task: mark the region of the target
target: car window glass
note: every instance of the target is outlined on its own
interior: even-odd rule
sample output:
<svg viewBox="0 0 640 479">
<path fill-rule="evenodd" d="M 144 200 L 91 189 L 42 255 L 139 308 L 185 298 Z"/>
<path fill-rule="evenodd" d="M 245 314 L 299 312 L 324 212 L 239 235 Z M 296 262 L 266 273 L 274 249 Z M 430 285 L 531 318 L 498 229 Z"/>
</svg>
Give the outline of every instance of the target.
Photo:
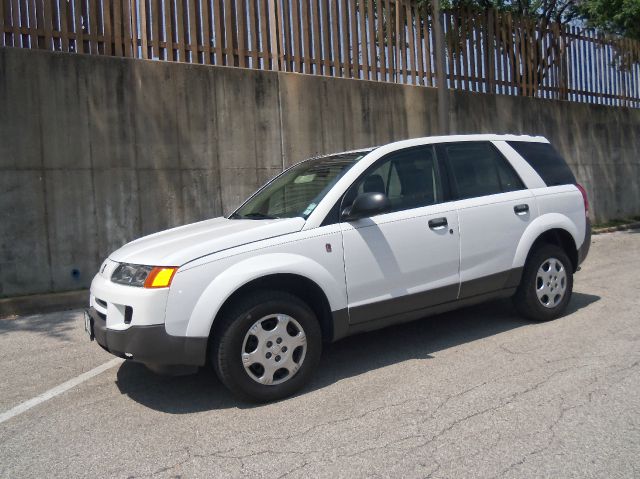
<svg viewBox="0 0 640 479">
<path fill-rule="evenodd" d="M 567 184 L 574 184 L 576 180 L 570 168 L 560 154 L 548 143 L 517 141 L 509 141 L 508 144 L 516 150 L 534 169 L 548 186 L 562 185 Z"/>
<path fill-rule="evenodd" d="M 411 149 L 392 154 L 364 175 L 354 187 L 346 194 L 344 205 L 351 204 L 358 194 L 370 192 L 378 192 L 386 194 L 391 204 L 390 212 L 430 205 L 442 201 L 442 195 L 436 162 L 431 147 L 427 148 Z"/>
<path fill-rule="evenodd" d="M 387 188 L 389 197 L 399 198 L 402 194 L 402 188 L 399 177 L 397 169 L 394 164 L 395 163 L 389 162 L 389 165 L 394 165 L 392 168 L 390 168 Z"/>
<path fill-rule="evenodd" d="M 479 142 L 463 142 L 443 145 L 444 146 L 459 199 L 476 197 L 523 189 L 523 183 L 513 169 L 506 161 L 489 143 Z"/>
<path fill-rule="evenodd" d="M 292 217 L 302 217 L 306 219 L 335 184 L 355 163 L 365 156 L 367 152 L 352 152 L 325 156 L 304 161 L 288 169 L 269 183 L 231 215 L 230 219 L 262 219 Z"/>
<path fill-rule="evenodd" d="M 496 162 L 497 164 L 499 178 L 502 189 L 503 192 L 512 191 L 516 191 L 524 188 L 522 181 L 512 167 L 502 158 L 497 158 Z"/>
</svg>

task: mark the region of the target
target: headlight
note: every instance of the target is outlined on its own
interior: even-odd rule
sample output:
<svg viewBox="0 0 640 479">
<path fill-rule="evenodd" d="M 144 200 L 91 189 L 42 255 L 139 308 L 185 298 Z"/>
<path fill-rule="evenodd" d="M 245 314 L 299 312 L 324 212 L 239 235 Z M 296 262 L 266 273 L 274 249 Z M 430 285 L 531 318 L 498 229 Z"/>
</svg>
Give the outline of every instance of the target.
<svg viewBox="0 0 640 479">
<path fill-rule="evenodd" d="M 121 263 L 114 271 L 111 277 L 111 281 L 118 284 L 138 287 L 153 288 L 161 288 L 170 286 L 171 282 L 178 267 L 158 267 Z"/>
<path fill-rule="evenodd" d="M 111 282 L 132 286 L 143 287 L 148 276 L 152 269 L 152 266 L 147 266 L 121 263 L 114 271 L 111 277 Z"/>
</svg>

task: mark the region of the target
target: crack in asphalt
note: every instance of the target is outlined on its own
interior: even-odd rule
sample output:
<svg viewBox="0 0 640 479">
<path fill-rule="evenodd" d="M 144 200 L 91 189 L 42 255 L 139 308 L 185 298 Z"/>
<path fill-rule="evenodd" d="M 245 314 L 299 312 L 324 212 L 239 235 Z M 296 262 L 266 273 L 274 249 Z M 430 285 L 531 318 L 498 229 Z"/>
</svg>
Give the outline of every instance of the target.
<svg viewBox="0 0 640 479">
<path fill-rule="evenodd" d="M 513 392 L 504 400 L 498 404 L 473 412 L 455 420 L 427 438 L 426 433 L 408 435 L 377 445 L 368 447 L 346 454 L 337 453 L 343 446 L 317 450 L 262 449 L 244 454 L 230 454 L 240 447 L 251 448 L 272 440 L 264 438 L 255 443 L 223 450 L 218 450 L 203 454 L 192 454 L 188 448 L 183 451 L 187 453 L 187 457 L 173 464 L 157 470 L 150 476 L 155 476 L 175 469 L 193 460 L 211 457 L 238 460 L 240 473 L 249 473 L 246 460 L 264 455 L 307 456 L 333 452 L 335 460 L 361 456 L 373 451 L 393 448 L 405 452 L 419 450 L 439 441 L 444 435 L 473 418 L 497 411 L 513 403 L 525 395 L 537 390 L 562 374 L 591 366 L 587 363 L 567 367 L 554 371 L 543 379 L 520 391 Z M 357 421 L 382 411 L 387 411 L 412 404 L 425 402 L 423 398 L 414 398 L 395 403 L 380 406 L 363 412 L 355 416 L 345 417 L 321 423 L 287 436 L 282 441 L 295 443 L 304 437 L 322 428 L 328 428 L 348 422 Z M 546 429 L 551 435 L 546 444 L 531 451 L 495 475 L 496 478 L 504 475 L 522 465 L 530 458 L 547 450 L 555 439 L 555 429 L 565 416 L 567 412 L 584 406 L 590 402 L 591 396 L 595 391 L 590 391 L 586 403 L 564 407 L 564 399 L 560 396 L 561 406 L 558 415 Z M 495 378 L 491 378 L 445 398 L 418 424 L 423 425 L 435 419 L 438 413 L 451 402 L 469 393 L 513 375 L 505 375 Z M 312 464 L 320 464 L 327 461 L 320 458 L 307 458 L 303 463 L 297 465 L 280 475 L 279 479 L 290 476 Z M 474 457 L 492 449 L 500 443 L 502 437 L 498 434 L 498 439 L 467 457 Z M 640 359 L 631 364 L 617 369 L 611 375 L 635 368 L 640 364 Z M 402 415 L 420 415 L 429 411 L 413 408 Z M 422 441 L 418 444 L 405 448 L 399 445 L 414 438 Z M 568 360 L 583 359 L 588 357 L 570 356 L 550 362 L 555 363 Z M 389 431 L 381 431 L 377 436 L 370 439 L 375 443 Z M 438 466 L 426 477 L 433 477 L 443 466 L 437 462 Z M 590 386 L 598 381 L 597 375 L 583 388 L 588 390 Z M 530 372 L 540 369 L 532 368 Z"/>
<path fill-rule="evenodd" d="M 250 466 L 251 460 L 264 455 L 274 456 L 278 455 L 295 457 L 306 456 L 304 462 L 295 465 L 277 477 L 280 479 L 291 476 L 311 465 L 318 465 L 326 462 L 326 452 L 333 452 L 333 462 L 348 458 L 362 456 L 373 451 L 394 449 L 403 452 L 416 451 L 437 443 L 449 432 L 472 419 L 501 409 L 517 401 L 524 396 L 543 387 L 555 378 L 569 372 L 590 367 L 591 363 L 571 365 L 552 372 L 540 380 L 522 390 L 511 393 L 499 403 L 470 413 L 451 422 L 434 434 L 423 433 L 411 434 L 377 444 L 390 431 L 382 430 L 369 440 L 375 444 L 349 453 L 339 453 L 344 445 L 316 450 L 272 449 L 261 449 L 261 445 L 273 439 L 263 438 L 253 443 L 199 454 L 194 453 L 187 447 L 176 452 L 185 456 L 146 475 L 129 477 L 153 477 L 170 473 L 191 462 L 207 458 L 238 461 L 237 470 L 245 476 L 256 472 Z M 565 406 L 565 399 L 561 396 L 553 398 L 552 401 L 561 400 L 559 411 L 556 417 L 546 429 L 549 436 L 544 445 L 536 447 L 497 473 L 494 478 L 502 477 L 517 469 L 533 457 L 547 451 L 553 444 L 556 437 L 555 429 L 569 411 L 585 406 L 591 402 L 596 393 L 624 381 L 630 374 L 625 374 L 640 365 L 640 360 L 636 360 L 629 364 L 612 364 L 606 367 L 609 372 L 603 376 L 596 374 L 581 388 L 584 392 L 588 391 L 586 401 L 572 406 Z M 413 404 L 423 405 L 425 398 L 412 398 L 390 404 L 385 404 L 362 412 L 354 416 L 343 417 L 317 424 L 279 439 L 287 443 L 297 443 L 306 436 L 323 428 L 329 428 L 350 422 L 357 422 L 371 415 L 409 406 Z M 451 403 L 476 390 L 481 390 L 487 386 L 512 377 L 515 373 L 490 378 L 444 398 L 433 409 L 413 408 L 401 412 L 402 416 L 423 417 L 414 425 L 423 426 L 435 420 L 441 411 Z M 479 449 L 472 455 L 464 455 L 464 459 L 469 459 L 491 450 L 501 443 L 502 438 L 498 433 L 498 438 L 486 446 Z M 546 364 L 558 363 L 580 359 L 596 359 L 604 356 L 582 356 L 574 355 L 546 362 Z M 443 467 L 443 463 L 430 458 L 435 467 L 426 477 L 434 477 Z M 242 447 L 249 449 L 258 447 L 260 449 L 240 454 L 232 454 Z M 420 442 L 409 447 L 403 447 L 401 443 L 405 443 L 417 438 Z M 591 385 L 603 382 L 600 387 L 592 390 Z M 539 367 L 527 369 L 527 373 L 538 371 Z M 446 462 L 448 464 L 463 456 L 459 456 Z M 543 433 L 538 432 L 532 435 L 539 436 Z M 356 430 L 357 424 L 349 429 Z"/>
<path fill-rule="evenodd" d="M 537 448 L 527 453 L 517 461 L 514 462 L 494 476 L 490 479 L 495 479 L 503 476 L 525 463 L 528 459 L 545 451 L 551 447 L 556 438 L 556 434 L 555 429 L 562 420 L 568 411 L 577 409 L 591 403 L 593 394 L 598 391 L 602 391 L 602 387 L 591 391 L 587 394 L 587 401 L 573 406 L 565 407 L 561 407 L 559 415 L 548 428 L 548 432 L 550 432 L 551 436 L 544 447 Z M 640 360 L 637 360 L 630 365 L 620 368 L 613 372 L 613 374 L 630 370 L 636 367 L 640 364 Z M 625 376 L 617 381 L 607 383 L 608 387 L 618 384 L 629 376 Z M 597 377 L 586 386 L 594 385 L 598 381 Z M 561 396 L 561 401 L 564 401 Z"/>
<path fill-rule="evenodd" d="M 499 404 L 477 411 L 455 420 L 428 438 L 426 434 L 415 434 L 388 441 L 381 445 L 372 446 L 347 454 L 336 454 L 335 459 L 357 457 L 376 450 L 394 448 L 406 451 L 414 451 L 428 446 L 436 442 L 453 429 L 473 418 L 501 409 L 517 400 L 521 397 L 540 388 L 557 376 L 570 371 L 590 366 L 590 364 L 584 364 L 567 367 L 553 372 L 541 380 L 521 391 L 517 391 L 509 395 L 507 399 Z M 279 450 L 263 449 L 246 454 L 236 455 L 228 454 L 238 447 L 223 451 L 217 451 L 207 454 L 191 455 L 185 460 L 178 462 L 174 467 L 160 469 L 159 474 L 183 464 L 192 458 L 199 458 L 215 456 L 222 459 L 235 459 L 241 461 L 240 469 L 243 473 L 246 469 L 245 460 L 266 454 L 279 455 L 305 455 L 325 453 L 329 451 L 336 452 L 340 447 L 317 451 L 303 450 Z M 356 421 L 377 412 L 385 411 L 412 403 L 424 401 L 421 399 L 411 399 L 388 405 L 380 406 L 352 417 L 342 418 L 316 425 L 286 437 L 285 442 L 298 440 L 313 431 L 351 421 Z M 435 418 L 438 412 L 452 401 L 503 378 L 501 377 L 487 380 L 445 398 L 420 424 L 424 424 Z M 307 466 L 324 462 L 323 460 L 307 459 L 302 465 L 298 465 L 281 476 L 286 477 Z M 408 448 L 397 447 L 402 443 L 412 439 L 422 439 L 421 443 Z M 553 429 L 567 411 L 578 406 L 573 406 L 562 410 L 549 429 Z M 489 450 L 500 442 L 500 438 L 487 447 L 480 450 L 475 455 Z M 382 431 L 377 437 L 372 439 L 376 443 L 387 431 Z M 540 450 L 532 451 L 529 455 L 538 454 L 546 449 L 541 447 Z M 409 414 L 419 414 L 418 410 L 412 410 Z M 257 446 L 258 443 L 244 447 Z M 430 475 L 436 474 L 435 469 Z M 265 438 L 258 442 L 263 443 Z M 517 467 L 516 463 L 511 467 Z"/>
</svg>

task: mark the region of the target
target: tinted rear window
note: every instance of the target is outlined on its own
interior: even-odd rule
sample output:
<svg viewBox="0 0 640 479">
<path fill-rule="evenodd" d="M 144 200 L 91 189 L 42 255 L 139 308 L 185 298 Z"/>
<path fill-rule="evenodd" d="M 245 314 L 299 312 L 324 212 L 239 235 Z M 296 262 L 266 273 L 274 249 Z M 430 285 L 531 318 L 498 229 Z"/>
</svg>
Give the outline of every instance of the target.
<svg viewBox="0 0 640 479">
<path fill-rule="evenodd" d="M 574 176 L 566 162 L 550 144 L 546 143 L 531 142 L 509 141 L 508 144 L 516 150 L 534 169 L 548 186 L 552 186 L 568 184 L 574 184 L 576 181 Z"/>
</svg>

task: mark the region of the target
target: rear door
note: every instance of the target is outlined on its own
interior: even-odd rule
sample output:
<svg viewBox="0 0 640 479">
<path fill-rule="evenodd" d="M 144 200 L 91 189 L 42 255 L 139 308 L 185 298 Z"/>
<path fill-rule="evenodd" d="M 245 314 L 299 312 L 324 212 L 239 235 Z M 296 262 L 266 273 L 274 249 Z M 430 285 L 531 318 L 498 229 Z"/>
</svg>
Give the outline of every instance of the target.
<svg viewBox="0 0 640 479">
<path fill-rule="evenodd" d="M 535 198 L 525 186 L 512 166 L 490 142 L 454 142 L 438 145 L 438 154 L 445 159 L 446 167 L 458 214 L 460 233 L 460 291 L 459 298 L 463 299 L 508 288 L 518 286 L 521 270 L 512 270 L 516 249 L 526 228 L 538 216 Z"/>
<path fill-rule="evenodd" d="M 398 315 L 409 313 L 417 314 L 424 308 L 457 299 L 459 285 L 459 242 L 457 213 L 451 203 L 443 203 L 443 190 L 433 147 L 425 146 L 396 152 L 378 161 L 354 185 L 346 195 L 342 207 L 347 207 L 360 192 L 379 192 L 387 194 L 392 206 L 389 212 L 371 217 L 342 223 L 345 266 L 350 322 L 355 324 L 378 320 L 394 321 Z"/>
<path fill-rule="evenodd" d="M 588 216 L 588 203 L 586 191 L 577 182 L 575 177 L 566 162 L 551 144 L 542 142 L 509 141 L 508 145 L 512 148 L 534 169 L 546 186 L 532 190 L 537 202 L 539 214 L 558 213 L 568 217 L 576 225 L 579 236 L 575 238 L 579 254 L 579 263 L 584 259 L 589 250 L 591 231 L 591 226 Z"/>
</svg>

